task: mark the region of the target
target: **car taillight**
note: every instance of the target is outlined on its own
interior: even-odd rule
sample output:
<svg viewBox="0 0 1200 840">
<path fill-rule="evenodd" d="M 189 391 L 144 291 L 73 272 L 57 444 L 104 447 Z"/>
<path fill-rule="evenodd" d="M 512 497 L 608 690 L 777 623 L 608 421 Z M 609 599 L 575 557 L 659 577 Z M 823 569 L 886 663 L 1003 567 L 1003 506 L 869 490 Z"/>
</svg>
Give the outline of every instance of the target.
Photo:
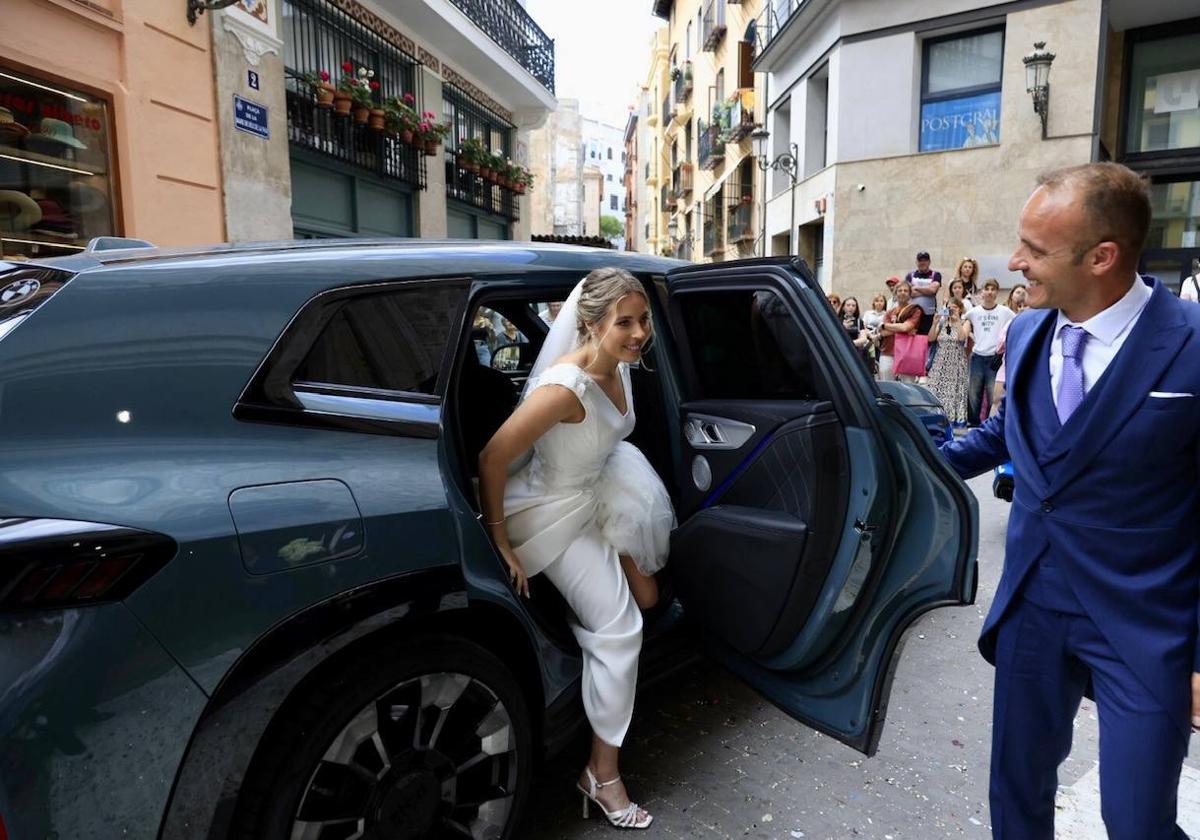
<svg viewBox="0 0 1200 840">
<path fill-rule="evenodd" d="M 162 534 L 109 524 L 51 519 L 15 519 L 0 519 L 0 610 L 62 608 L 123 599 L 170 560 L 177 551 L 176 541 Z"/>
</svg>

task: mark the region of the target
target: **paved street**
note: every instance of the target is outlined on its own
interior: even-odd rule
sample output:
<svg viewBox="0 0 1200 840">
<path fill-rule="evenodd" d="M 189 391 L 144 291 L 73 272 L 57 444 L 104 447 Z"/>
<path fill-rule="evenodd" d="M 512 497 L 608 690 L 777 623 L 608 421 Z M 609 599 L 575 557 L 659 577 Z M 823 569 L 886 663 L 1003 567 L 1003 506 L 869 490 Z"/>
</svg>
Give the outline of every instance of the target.
<svg viewBox="0 0 1200 840">
<path fill-rule="evenodd" d="M 799 726 L 718 668 L 704 662 L 640 697 L 622 763 L 631 791 L 657 818 L 649 833 L 670 838 L 803 838 L 807 840 L 989 838 L 987 787 L 992 670 L 980 657 L 974 644 L 1000 573 L 1009 505 L 992 498 L 988 476 L 970 483 L 981 503 L 980 580 L 978 604 L 964 609 L 935 611 L 919 621 L 909 636 L 896 677 L 887 723 L 877 756 L 868 759 L 833 740 Z M 1097 722 L 1094 706 L 1085 700 L 1077 720 L 1074 752 L 1061 771 L 1057 835 L 1062 840 L 1090 840 L 1103 837 L 1097 788 Z M 543 769 L 536 782 L 526 838 L 611 838 L 613 830 L 594 814 L 590 822 L 581 821 L 579 796 L 572 787 L 586 755 L 582 743 Z M 1200 838 L 1200 765 L 1192 757 L 1181 785 L 1181 827 Z"/>
</svg>

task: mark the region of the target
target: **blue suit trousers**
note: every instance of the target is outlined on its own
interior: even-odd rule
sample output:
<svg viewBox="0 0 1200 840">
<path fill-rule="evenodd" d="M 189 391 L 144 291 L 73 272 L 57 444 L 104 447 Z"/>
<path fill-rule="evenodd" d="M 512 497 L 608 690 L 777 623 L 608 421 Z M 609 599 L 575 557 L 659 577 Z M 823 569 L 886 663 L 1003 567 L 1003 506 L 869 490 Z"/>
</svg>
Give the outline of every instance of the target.
<svg viewBox="0 0 1200 840">
<path fill-rule="evenodd" d="M 1178 840 L 1187 837 L 1176 824 L 1176 798 L 1182 764 L 1189 739 L 1115 652 L 1088 615 L 1049 609 L 1019 595 L 998 627 L 991 765 L 990 799 L 993 836 L 999 840 L 1053 840 L 1057 770 L 1072 748 L 1073 721 L 1090 678 L 1099 715 L 1101 811 L 1110 840 Z"/>
</svg>

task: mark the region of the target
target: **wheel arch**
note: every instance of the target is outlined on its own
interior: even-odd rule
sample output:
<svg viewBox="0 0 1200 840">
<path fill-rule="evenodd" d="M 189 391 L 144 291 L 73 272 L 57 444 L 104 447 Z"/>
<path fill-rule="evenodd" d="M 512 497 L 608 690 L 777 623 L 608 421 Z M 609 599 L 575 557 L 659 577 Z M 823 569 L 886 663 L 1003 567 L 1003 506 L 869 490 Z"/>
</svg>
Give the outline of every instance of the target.
<svg viewBox="0 0 1200 840">
<path fill-rule="evenodd" d="M 168 840 L 226 837 L 236 810 L 239 788 L 266 734 L 314 684 L 376 649 L 421 636 L 439 635 L 459 637 L 483 647 L 512 669 L 530 710 L 535 745 L 541 743 L 546 702 L 537 647 L 519 620 L 500 604 L 468 599 L 465 583 L 456 565 L 401 575 L 361 587 L 305 609 L 274 626 L 239 657 L 212 694 L 191 735 L 164 810 L 158 837 Z"/>
</svg>

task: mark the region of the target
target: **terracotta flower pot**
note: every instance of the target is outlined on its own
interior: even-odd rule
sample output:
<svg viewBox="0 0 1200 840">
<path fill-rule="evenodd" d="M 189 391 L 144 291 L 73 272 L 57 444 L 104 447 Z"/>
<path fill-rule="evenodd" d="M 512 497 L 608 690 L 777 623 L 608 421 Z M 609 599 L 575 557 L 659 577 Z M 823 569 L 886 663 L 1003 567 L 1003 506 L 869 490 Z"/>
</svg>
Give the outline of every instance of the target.
<svg viewBox="0 0 1200 840">
<path fill-rule="evenodd" d="M 523 183 L 517 183 L 515 187 L 515 192 L 520 195 L 525 194 L 526 190 L 526 185 Z"/>
<path fill-rule="evenodd" d="M 366 124 L 371 116 L 371 109 L 368 107 L 358 106 L 353 108 L 353 113 L 354 121 L 358 124 Z"/>
<path fill-rule="evenodd" d="M 479 169 L 479 173 L 481 177 L 487 180 L 490 180 L 491 174 L 491 170 L 485 166 L 481 166 Z"/>
<path fill-rule="evenodd" d="M 335 89 L 333 85 L 324 81 L 316 91 L 317 105 L 319 108 L 328 109 L 333 107 L 335 95 Z"/>
<path fill-rule="evenodd" d="M 403 129 L 399 132 L 400 136 L 401 142 L 411 145 L 413 141 L 413 132 L 409 129 Z"/>
<path fill-rule="evenodd" d="M 385 128 L 385 120 L 386 112 L 381 108 L 372 108 L 369 112 L 369 127 L 374 130 L 381 131 Z"/>
<path fill-rule="evenodd" d="M 439 142 L 435 140 L 430 140 L 425 142 L 424 147 L 425 156 L 436 156 L 438 152 Z"/>
<path fill-rule="evenodd" d="M 474 174 L 478 174 L 480 170 L 479 164 L 471 161 L 467 161 L 465 168 L 470 172 Z"/>
<path fill-rule="evenodd" d="M 334 92 L 333 102 L 336 113 L 343 115 L 349 115 L 352 107 L 352 99 L 349 94 L 340 91 Z"/>
<path fill-rule="evenodd" d="M 456 166 L 461 169 L 465 170 L 469 170 L 470 166 L 468 161 L 462 153 L 456 155 Z"/>
</svg>

